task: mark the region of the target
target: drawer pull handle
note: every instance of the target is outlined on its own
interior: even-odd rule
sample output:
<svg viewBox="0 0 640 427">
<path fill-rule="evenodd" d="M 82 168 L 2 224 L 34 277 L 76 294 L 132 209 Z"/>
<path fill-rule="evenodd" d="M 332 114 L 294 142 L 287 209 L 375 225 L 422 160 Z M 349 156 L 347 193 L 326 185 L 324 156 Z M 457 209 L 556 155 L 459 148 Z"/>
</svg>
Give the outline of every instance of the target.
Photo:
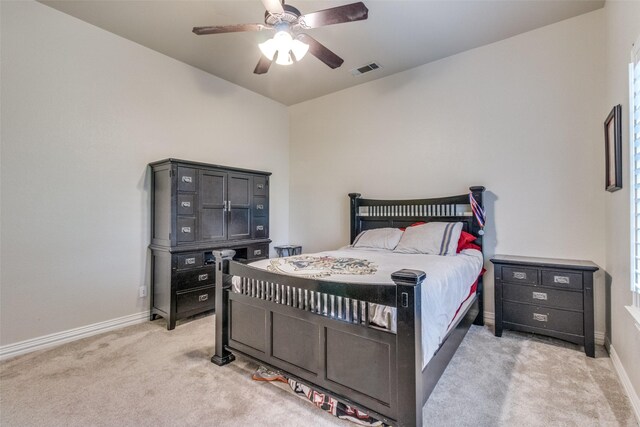
<svg viewBox="0 0 640 427">
<path fill-rule="evenodd" d="M 262 254 L 262 250 L 261 249 L 257 249 L 253 251 L 255 257 L 256 256 L 260 255 Z"/>
<path fill-rule="evenodd" d="M 191 227 L 182 227 L 181 229 L 182 233 L 191 233 Z"/>
<path fill-rule="evenodd" d="M 191 183 L 193 182 L 193 178 L 190 176 L 183 176 L 182 179 L 183 182 L 187 183 Z"/>
<path fill-rule="evenodd" d="M 525 272 L 514 272 L 513 274 L 513 278 L 520 280 L 524 280 L 528 277 L 527 276 Z"/>
<path fill-rule="evenodd" d="M 264 189 L 264 184 L 259 184 L 258 183 L 257 188 L 260 190 Z"/>
<path fill-rule="evenodd" d="M 258 210 L 262 210 L 264 209 L 264 205 L 263 204 L 259 204 L 256 206 Z"/>
<path fill-rule="evenodd" d="M 542 322 L 547 322 L 548 320 L 548 315 L 545 314 L 533 313 L 533 320 L 539 321 Z"/>
<path fill-rule="evenodd" d="M 182 203 L 181 201 L 181 206 L 187 208 L 187 207 L 191 207 L 191 202 L 187 201 L 183 201 Z"/>
<path fill-rule="evenodd" d="M 186 258 L 185 260 L 185 264 L 187 265 L 191 265 L 195 264 L 195 257 L 191 257 L 193 258 Z"/>
<path fill-rule="evenodd" d="M 198 280 L 201 281 L 207 280 L 208 278 L 208 274 L 202 274 L 198 276 Z"/>
<path fill-rule="evenodd" d="M 199 302 L 203 302 L 208 300 L 208 296 L 210 295 L 206 294 L 203 294 L 198 297 Z"/>
<path fill-rule="evenodd" d="M 547 300 L 547 293 L 539 292 L 532 292 L 532 297 L 533 299 L 542 300 Z"/>
<path fill-rule="evenodd" d="M 554 283 L 567 284 L 571 283 L 570 282 L 570 278 L 567 276 L 554 276 Z"/>
<path fill-rule="evenodd" d="M 262 225 L 258 225 L 256 228 L 257 231 L 262 231 L 264 230 L 264 226 Z"/>
</svg>

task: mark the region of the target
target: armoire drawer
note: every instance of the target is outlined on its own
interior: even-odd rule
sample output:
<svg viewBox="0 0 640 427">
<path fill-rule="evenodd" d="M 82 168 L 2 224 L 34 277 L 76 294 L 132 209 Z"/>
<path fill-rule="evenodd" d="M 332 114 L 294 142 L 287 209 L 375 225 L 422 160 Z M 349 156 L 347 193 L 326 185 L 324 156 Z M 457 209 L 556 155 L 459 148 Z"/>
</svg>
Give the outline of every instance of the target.
<svg viewBox="0 0 640 427">
<path fill-rule="evenodd" d="M 195 213 L 195 194 L 187 194 L 179 193 L 177 197 L 177 215 L 184 215 L 193 216 Z"/>
<path fill-rule="evenodd" d="M 176 273 L 176 288 L 178 291 L 209 285 L 213 285 L 215 282 L 215 269 L 212 267 L 206 267 L 204 268 Z"/>
<path fill-rule="evenodd" d="M 198 268 L 202 267 L 204 264 L 204 256 L 202 252 L 190 252 L 188 253 L 182 253 L 175 255 L 177 259 L 177 269 L 180 270 Z"/>
<path fill-rule="evenodd" d="M 196 224 L 196 219 L 193 217 L 182 217 L 178 216 L 177 219 L 177 242 L 181 243 L 188 242 L 195 242 Z"/>
<path fill-rule="evenodd" d="M 247 254 L 247 260 L 254 260 L 259 259 L 268 258 L 269 254 L 269 244 L 259 244 L 253 245 L 248 247 Z"/>
<path fill-rule="evenodd" d="M 177 185 L 179 191 L 192 192 L 196 191 L 196 169 L 179 166 L 177 169 L 178 179 L 178 187 Z"/>
<path fill-rule="evenodd" d="M 252 221 L 252 237 L 258 239 L 267 238 L 269 234 L 268 227 L 268 218 L 254 218 Z"/>
<path fill-rule="evenodd" d="M 253 208 L 253 217 L 266 217 L 268 214 L 269 208 L 268 204 L 268 200 L 266 196 L 257 196 L 253 198 L 252 210 Z"/>
<path fill-rule="evenodd" d="M 190 291 L 177 293 L 176 297 L 176 313 L 182 313 L 196 310 L 203 311 L 209 309 L 213 309 L 215 306 L 215 286 L 197 289 Z"/>
</svg>

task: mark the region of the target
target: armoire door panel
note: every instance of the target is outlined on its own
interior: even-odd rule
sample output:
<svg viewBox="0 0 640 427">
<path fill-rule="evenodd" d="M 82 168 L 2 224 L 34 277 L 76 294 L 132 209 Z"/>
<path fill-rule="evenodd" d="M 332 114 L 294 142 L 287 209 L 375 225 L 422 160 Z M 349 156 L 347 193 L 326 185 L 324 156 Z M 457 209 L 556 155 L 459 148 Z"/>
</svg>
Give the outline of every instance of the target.
<svg viewBox="0 0 640 427">
<path fill-rule="evenodd" d="M 226 218 L 226 213 L 222 207 L 218 209 L 203 209 L 200 213 L 200 240 L 205 241 L 212 241 L 225 240 L 227 237 L 225 216 Z"/>
<path fill-rule="evenodd" d="M 229 214 L 228 239 L 245 239 L 250 238 L 251 234 L 250 213 L 250 208 L 241 208 L 231 207 Z"/>
<path fill-rule="evenodd" d="M 223 172 L 211 171 L 204 170 L 200 172 L 200 185 L 199 194 L 202 207 L 210 207 L 214 208 L 219 207 L 223 207 L 226 199 L 225 188 L 226 186 L 227 174 Z"/>
<path fill-rule="evenodd" d="M 229 176 L 228 200 L 232 207 L 249 207 L 251 203 L 252 178 L 250 175 L 238 174 L 234 174 L 230 173 Z"/>
<path fill-rule="evenodd" d="M 213 170 L 201 170 L 199 178 L 200 185 L 198 193 L 199 199 L 199 240 L 204 241 L 218 241 L 227 239 L 227 212 L 226 208 L 227 192 L 226 187 L 228 174 L 224 172 Z"/>
</svg>

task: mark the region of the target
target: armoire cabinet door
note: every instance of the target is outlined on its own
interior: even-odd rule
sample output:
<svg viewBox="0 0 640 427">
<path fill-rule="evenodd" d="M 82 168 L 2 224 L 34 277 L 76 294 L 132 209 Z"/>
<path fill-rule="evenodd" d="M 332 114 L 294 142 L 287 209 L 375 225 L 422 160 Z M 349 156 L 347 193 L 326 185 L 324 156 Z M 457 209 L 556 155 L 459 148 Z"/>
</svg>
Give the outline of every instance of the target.
<svg viewBox="0 0 640 427">
<path fill-rule="evenodd" d="M 225 203 L 227 199 L 227 173 L 213 170 L 200 170 L 199 189 L 198 193 L 200 202 L 199 217 L 199 240 L 204 241 L 217 241 L 227 239 L 227 227 Z"/>
<path fill-rule="evenodd" d="M 247 239 L 251 237 L 251 212 L 252 190 L 252 179 L 251 175 L 235 173 L 229 173 L 228 194 L 228 208 L 229 212 L 228 233 L 228 239 Z"/>
</svg>

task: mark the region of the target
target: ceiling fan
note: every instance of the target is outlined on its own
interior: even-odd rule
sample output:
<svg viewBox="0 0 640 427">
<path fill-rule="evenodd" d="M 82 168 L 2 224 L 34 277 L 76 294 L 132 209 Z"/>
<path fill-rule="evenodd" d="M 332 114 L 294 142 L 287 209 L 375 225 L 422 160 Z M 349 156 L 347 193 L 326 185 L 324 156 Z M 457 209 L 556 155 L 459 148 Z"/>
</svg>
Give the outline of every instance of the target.
<svg viewBox="0 0 640 427">
<path fill-rule="evenodd" d="M 362 2 L 354 3 L 309 13 L 304 15 L 296 8 L 284 3 L 284 0 L 261 0 L 266 9 L 264 24 L 242 24 L 218 26 L 194 27 L 193 32 L 198 35 L 217 34 L 235 32 L 275 30 L 274 37 L 259 45 L 262 55 L 254 71 L 255 75 L 267 73 L 272 62 L 282 65 L 289 65 L 302 59 L 307 51 L 334 70 L 345 61 L 309 35 L 300 31 L 328 25 L 364 20 L 368 18 L 368 10 Z"/>
</svg>

